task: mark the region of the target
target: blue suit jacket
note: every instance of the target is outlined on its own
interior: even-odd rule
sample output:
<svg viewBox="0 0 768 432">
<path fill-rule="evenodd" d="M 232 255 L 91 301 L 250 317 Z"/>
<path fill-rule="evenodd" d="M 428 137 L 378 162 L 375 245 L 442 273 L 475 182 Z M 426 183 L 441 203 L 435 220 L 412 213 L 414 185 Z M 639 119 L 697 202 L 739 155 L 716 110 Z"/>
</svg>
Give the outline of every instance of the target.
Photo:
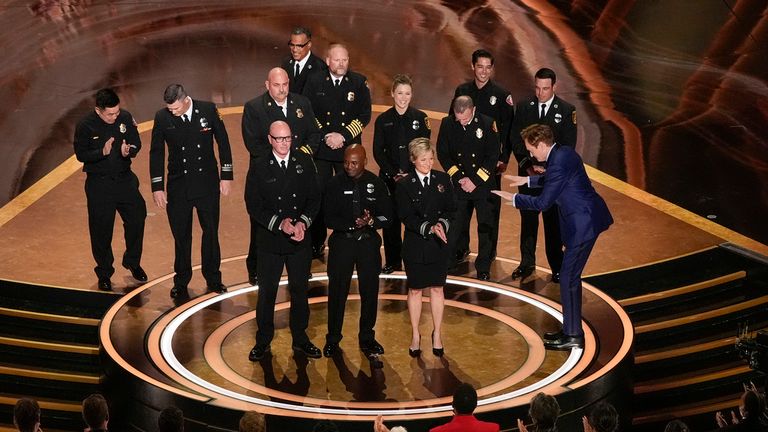
<svg viewBox="0 0 768 432">
<path fill-rule="evenodd" d="M 595 191 L 587 175 L 580 157 L 574 149 L 555 144 L 550 153 L 546 165 L 546 173 L 542 176 L 534 176 L 530 178 L 531 187 L 543 187 L 541 195 L 535 196 L 516 194 L 514 204 L 516 208 L 541 211 L 546 210 L 554 204 L 558 204 L 562 240 L 566 247 L 573 247 L 596 237 L 613 223 L 613 219 L 604 200 Z"/>
</svg>

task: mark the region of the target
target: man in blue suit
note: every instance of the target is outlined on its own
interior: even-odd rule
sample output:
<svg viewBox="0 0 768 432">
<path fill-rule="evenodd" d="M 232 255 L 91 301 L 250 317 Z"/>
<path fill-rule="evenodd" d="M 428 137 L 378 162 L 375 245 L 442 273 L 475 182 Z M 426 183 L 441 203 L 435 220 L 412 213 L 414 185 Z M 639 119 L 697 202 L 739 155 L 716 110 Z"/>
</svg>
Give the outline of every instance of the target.
<svg viewBox="0 0 768 432">
<path fill-rule="evenodd" d="M 549 332 L 544 335 L 545 347 L 549 349 L 564 350 L 576 347 L 583 348 L 584 334 L 581 325 L 581 275 L 599 234 L 607 229 L 614 222 L 604 200 L 596 193 L 587 175 L 580 157 L 573 148 L 555 144 L 552 129 L 546 125 L 535 124 L 524 129 L 521 134 L 527 150 L 537 160 L 545 163 L 545 173 L 540 176 L 523 177 L 507 175 L 513 186 L 527 185 L 532 188 L 542 188 L 540 196 L 532 196 L 499 191 L 493 192 L 510 201 L 516 208 L 543 211 L 555 204 L 559 205 L 559 217 L 561 229 L 561 237 L 565 247 L 560 279 L 561 301 L 563 308 L 563 329 L 557 332 Z"/>
</svg>

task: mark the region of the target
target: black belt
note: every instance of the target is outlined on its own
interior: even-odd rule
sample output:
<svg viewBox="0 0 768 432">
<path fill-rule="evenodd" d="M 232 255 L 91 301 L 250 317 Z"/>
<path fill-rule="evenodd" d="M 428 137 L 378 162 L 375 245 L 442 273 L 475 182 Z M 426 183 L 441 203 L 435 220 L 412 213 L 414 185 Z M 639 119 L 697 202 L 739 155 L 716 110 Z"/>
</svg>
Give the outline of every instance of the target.
<svg viewBox="0 0 768 432">
<path fill-rule="evenodd" d="M 366 228 L 357 229 L 350 231 L 342 231 L 334 230 L 333 235 L 341 236 L 346 239 L 361 240 L 371 238 L 376 232 L 372 230 L 366 227 Z"/>
</svg>

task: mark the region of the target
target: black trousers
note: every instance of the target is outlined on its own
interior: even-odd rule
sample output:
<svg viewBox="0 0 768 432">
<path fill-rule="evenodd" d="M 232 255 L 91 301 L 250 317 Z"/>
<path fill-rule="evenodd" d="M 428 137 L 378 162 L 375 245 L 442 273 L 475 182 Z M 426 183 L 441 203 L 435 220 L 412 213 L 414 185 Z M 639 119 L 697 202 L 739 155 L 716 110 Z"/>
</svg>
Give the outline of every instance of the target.
<svg viewBox="0 0 768 432">
<path fill-rule="evenodd" d="M 473 208 L 477 216 L 478 255 L 475 261 L 475 267 L 477 272 L 489 272 L 491 261 L 491 235 L 493 220 L 491 199 L 487 197 L 472 199 L 458 199 L 456 216 L 453 225 L 449 231 L 449 259 L 455 260 L 455 256 L 458 249 L 458 243 L 461 239 L 462 232 L 468 235 L 472 211 Z"/>
<path fill-rule="evenodd" d="M 546 211 L 541 212 L 544 227 L 545 241 L 545 249 L 548 262 L 553 273 L 559 273 L 561 269 L 563 260 L 563 248 L 560 230 L 559 219 L 559 209 L 557 205 L 554 205 Z M 539 219 L 539 212 L 532 210 L 520 210 L 521 220 L 520 242 L 521 256 L 520 265 L 524 267 L 533 267 L 536 263 L 536 253 Z"/>
<path fill-rule="evenodd" d="M 402 246 L 402 234 L 401 223 L 398 217 L 398 212 L 396 200 L 396 191 L 397 183 L 392 180 L 385 181 L 392 199 L 392 220 L 390 226 L 383 228 L 382 233 L 385 255 L 385 264 L 393 266 L 401 266 L 402 262 L 401 254 Z"/>
<path fill-rule="evenodd" d="M 221 255 L 218 237 L 218 232 L 220 208 L 220 196 L 219 192 L 192 199 L 187 198 L 184 190 L 174 190 L 169 186 L 168 196 L 167 213 L 175 243 L 174 280 L 174 285 L 178 287 L 187 287 L 192 277 L 192 265 L 191 258 L 192 236 L 193 208 L 197 211 L 198 220 L 202 230 L 201 252 L 202 262 L 202 273 L 209 286 L 220 284 L 222 279 L 220 269 Z"/>
<path fill-rule="evenodd" d="M 366 229 L 361 239 L 350 237 L 345 233 L 332 233 L 329 242 L 329 253 L 327 266 L 329 279 L 328 320 L 328 333 L 326 337 L 326 343 L 338 343 L 342 338 L 342 330 L 346 303 L 349 292 L 353 270 L 357 268 L 358 282 L 358 287 L 361 299 L 358 340 L 361 343 L 373 341 L 375 337 L 374 327 L 376 322 L 378 303 L 379 277 L 381 266 L 381 258 L 379 250 L 381 245 L 381 238 L 373 229 Z"/>
<path fill-rule="evenodd" d="M 495 258 L 497 254 L 497 247 L 499 234 L 499 230 L 501 207 L 501 197 L 494 194 L 492 194 L 489 199 L 491 200 L 493 221 L 491 228 L 491 257 Z M 501 190 L 502 180 L 503 180 L 502 175 L 496 175 L 496 184 Z"/>
<path fill-rule="evenodd" d="M 251 216 L 249 216 L 250 222 L 250 236 L 249 249 L 248 254 L 246 258 L 246 265 L 249 276 L 257 273 L 258 242 L 257 241 L 258 221 Z"/>
<path fill-rule="evenodd" d="M 256 339 L 256 345 L 268 345 L 274 337 L 274 309 L 280 280 L 284 266 L 287 270 L 288 276 L 288 287 L 290 295 L 290 329 L 294 345 L 300 345 L 309 341 L 306 331 L 309 320 L 309 307 L 307 295 L 308 287 L 308 277 L 311 265 L 312 254 L 311 249 L 308 245 L 288 254 L 275 254 L 259 249 L 257 263 L 257 274 L 259 285 L 256 313 L 257 328 Z"/>
<path fill-rule="evenodd" d="M 318 172 L 318 181 L 321 192 L 324 196 L 325 187 L 328 181 L 335 175 L 343 172 L 343 163 L 321 160 L 315 160 L 315 164 Z M 312 236 L 312 245 L 313 249 L 317 250 L 325 243 L 327 236 L 327 228 L 324 221 L 324 214 L 321 207 L 310 228 Z"/>
<path fill-rule="evenodd" d="M 124 234 L 126 249 L 122 259 L 122 265 L 129 268 L 139 267 L 141 260 L 145 222 L 147 212 L 145 202 L 138 189 L 139 183 L 138 178 L 131 170 L 116 176 L 108 176 L 91 173 L 87 176 L 85 183 L 85 190 L 87 199 L 88 219 L 92 253 L 96 262 L 95 272 L 99 280 L 108 280 L 114 272 L 114 257 L 112 249 L 112 242 L 115 218 L 115 214 L 119 213 L 123 222 Z"/>
</svg>

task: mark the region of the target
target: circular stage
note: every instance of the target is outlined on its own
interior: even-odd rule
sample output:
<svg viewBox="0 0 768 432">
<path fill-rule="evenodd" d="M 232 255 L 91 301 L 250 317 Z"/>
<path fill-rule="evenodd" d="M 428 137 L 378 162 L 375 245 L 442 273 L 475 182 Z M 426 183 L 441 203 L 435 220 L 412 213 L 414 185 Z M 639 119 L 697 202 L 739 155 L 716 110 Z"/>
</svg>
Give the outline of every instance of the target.
<svg viewBox="0 0 768 432">
<path fill-rule="evenodd" d="M 445 290 L 446 304 L 443 325 L 444 357 L 437 357 L 432 354 L 430 335 L 432 327 L 428 296 L 424 297 L 421 325 L 421 357 L 411 358 L 408 353 L 411 329 L 406 304 L 405 274 L 381 275 L 376 337 L 386 349 L 378 368 L 360 351 L 357 342 L 359 306 L 355 279 L 347 305 L 340 354 L 331 358 L 309 359 L 292 351 L 288 319 L 289 299 L 281 288 L 275 315 L 276 332 L 271 354 L 258 362 L 250 362 L 247 357 L 256 337 L 255 310 L 258 286 L 233 285 L 226 294 L 201 294 L 191 285 L 192 297 L 180 302 L 168 298 L 173 275 L 161 277 L 125 295 L 105 316 L 100 331 L 104 351 L 111 363 L 108 374 L 109 389 L 134 388 L 123 405 L 131 407 L 126 415 L 136 430 L 152 430 L 157 412 L 168 405 L 178 405 L 195 424 L 235 430 L 242 411 L 255 410 L 268 414 L 270 427 L 310 430 L 316 419 L 333 419 L 345 430 L 361 429 L 361 422 L 370 423 L 380 413 L 390 422 L 423 429 L 445 422 L 452 415 L 451 396 L 458 383 L 469 382 L 478 390 L 478 417 L 513 428 L 517 417 L 525 418 L 525 406 L 538 391 L 556 395 L 565 413 L 578 410 L 606 397 L 621 405 L 621 395 L 631 396 L 631 385 L 624 370 L 631 365 L 632 327 L 627 315 L 609 296 L 589 286 L 584 287 L 585 350 L 545 351 L 540 334 L 557 328 L 562 320 L 555 283 L 522 285 L 526 288 L 450 275 Z M 327 274 L 315 271 L 310 282 L 310 322 L 307 335 L 318 347 L 324 346 L 326 329 Z M 222 267 L 243 266 L 242 257 L 226 260 Z"/>
</svg>

